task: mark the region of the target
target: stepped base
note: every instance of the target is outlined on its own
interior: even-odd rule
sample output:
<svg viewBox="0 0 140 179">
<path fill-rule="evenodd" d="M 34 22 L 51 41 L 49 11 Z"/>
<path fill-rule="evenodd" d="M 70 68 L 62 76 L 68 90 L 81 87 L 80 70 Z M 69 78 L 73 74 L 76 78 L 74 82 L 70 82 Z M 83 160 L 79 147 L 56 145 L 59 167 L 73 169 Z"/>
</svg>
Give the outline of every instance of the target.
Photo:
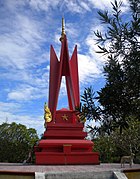
<svg viewBox="0 0 140 179">
<path fill-rule="evenodd" d="M 99 154 L 96 152 L 92 152 L 93 144 L 94 143 L 88 140 L 60 140 L 62 139 L 56 140 L 51 140 L 53 139 L 45 140 L 45 139 L 40 141 L 38 147 L 37 145 L 35 150 L 36 160 L 36 164 L 64 164 L 62 165 L 69 164 L 99 164 Z"/>
<path fill-rule="evenodd" d="M 95 152 L 92 152 L 94 143 L 92 141 L 86 140 L 84 139 L 87 135 L 87 133 L 83 131 L 83 129 L 84 125 L 82 123 L 78 122 L 75 112 L 64 109 L 56 111 L 56 116 L 55 121 L 53 121 L 49 123 L 47 123 L 47 128 L 45 132 L 44 133 L 42 140 L 39 141 L 38 145 L 34 147 L 35 151 L 36 160 L 36 164 L 42 164 L 42 165 L 46 164 L 50 164 L 54 165 L 59 164 L 67 165 L 72 164 L 99 164 L 99 154 Z"/>
<path fill-rule="evenodd" d="M 90 164 L 100 164 L 99 161 L 99 154 L 95 152 L 86 152 L 88 153 L 78 152 L 80 153 L 75 152 L 68 154 L 60 153 L 56 153 L 48 152 L 50 153 L 44 152 L 40 152 L 42 153 L 37 152 L 36 155 L 36 164 L 41 165 L 45 165 L 43 164 L 50 165 L 69 165 L 74 164 L 78 165 L 77 164 L 81 165 Z"/>
<path fill-rule="evenodd" d="M 46 139 L 84 139 L 87 135 L 87 133 L 82 131 L 84 130 L 83 129 L 84 125 L 81 123 L 58 123 L 56 124 L 52 123 L 48 123 L 47 128 L 47 129 L 44 133 L 43 138 Z"/>
</svg>

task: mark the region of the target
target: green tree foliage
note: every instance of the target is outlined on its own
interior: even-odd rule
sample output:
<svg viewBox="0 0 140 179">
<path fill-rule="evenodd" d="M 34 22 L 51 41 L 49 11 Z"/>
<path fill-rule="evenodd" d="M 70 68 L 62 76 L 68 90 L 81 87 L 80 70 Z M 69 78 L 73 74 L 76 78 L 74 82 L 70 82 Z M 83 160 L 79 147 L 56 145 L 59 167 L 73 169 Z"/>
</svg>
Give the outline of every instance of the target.
<svg viewBox="0 0 140 179">
<path fill-rule="evenodd" d="M 121 135 L 119 129 L 115 129 L 109 136 L 107 133 L 103 135 L 100 135 L 96 137 L 96 140 L 94 140 L 95 145 L 94 150 L 100 152 L 100 158 L 101 162 L 120 162 L 120 160 L 121 156 L 125 155 L 129 155 L 132 153 L 136 154 L 135 155 L 135 159 L 134 162 L 140 162 L 139 157 L 140 159 L 140 121 L 132 117 L 131 118 L 133 119 L 129 120 L 129 125 L 130 127 L 124 130 L 123 128 Z"/>
<path fill-rule="evenodd" d="M 38 141 L 38 137 L 35 129 L 31 128 L 27 129 L 26 126 L 25 126 L 21 124 L 17 124 L 13 122 L 14 123 L 8 124 L 9 123 L 4 123 L 0 125 L 0 161 L 3 162 L 23 162 L 27 157 L 30 150 L 32 150 L 33 147 L 36 141 Z"/>
<path fill-rule="evenodd" d="M 84 120 L 85 118 L 90 121 L 91 120 L 93 120 L 94 118 L 95 121 L 100 119 L 100 109 L 95 103 L 96 98 L 95 93 L 92 88 L 93 87 L 88 87 L 87 89 L 86 87 L 83 93 L 83 95 L 81 95 L 81 100 L 82 104 L 81 104 L 79 109 L 77 109 L 81 112 L 80 113 L 81 120 Z"/>
<path fill-rule="evenodd" d="M 83 93 L 83 95 L 81 95 L 81 103 L 79 108 L 76 108 L 77 114 L 79 115 L 80 119 L 81 122 L 85 122 L 86 120 L 89 121 L 93 121 L 93 119 L 96 123 L 96 121 L 100 121 L 101 119 L 100 115 L 100 111 L 101 111 L 99 106 L 98 105 L 96 98 L 95 92 L 93 91 L 92 87 L 88 87 L 87 89 L 86 87 Z M 91 133 L 91 136 L 94 137 L 98 132 L 99 128 L 95 126 L 94 127 L 94 128 L 91 126 L 87 124 L 87 126 L 86 126 L 88 129 L 89 133 Z"/>
<path fill-rule="evenodd" d="M 99 11 L 100 18 L 101 22 L 105 24 L 106 28 L 106 31 L 103 35 L 100 31 L 94 32 L 97 38 L 98 46 L 100 50 L 99 53 L 102 53 L 108 57 L 108 60 L 104 68 L 104 72 L 106 79 L 106 85 L 98 92 L 99 96 L 98 99 L 103 108 L 104 119 L 106 120 L 109 116 L 109 127 L 113 128 L 116 127 L 120 127 L 121 130 L 128 127 L 128 122 L 129 116 L 134 116 L 140 120 L 140 41 L 139 37 L 140 33 L 140 0 L 129 0 L 130 8 L 131 12 L 128 23 L 125 20 L 125 15 L 121 12 L 122 3 L 115 0 L 112 4 L 112 14 L 107 11 L 103 12 Z"/>
<path fill-rule="evenodd" d="M 106 32 L 104 34 L 99 31 L 95 32 L 97 39 L 99 49 L 98 53 L 102 53 L 106 59 L 107 56 L 107 61 L 104 67 L 104 74 L 106 78 L 106 84 L 101 90 L 97 92 L 99 96 L 95 97 L 92 92 L 91 94 L 92 89 L 90 88 L 85 89 L 83 96 L 82 94 L 83 108 L 82 112 L 89 118 L 88 115 L 89 113 L 90 119 L 100 119 L 100 126 L 94 128 L 90 127 L 95 135 L 94 129 L 96 129 L 96 139 L 94 140 L 95 144 L 94 150 L 100 152 L 101 162 L 119 162 L 122 155 L 129 155 L 134 152 L 136 159 L 140 154 L 140 110 L 140 0 L 129 0 L 130 9 L 129 18 L 128 22 L 126 16 L 121 10 L 122 6 L 122 2 L 118 2 L 115 0 L 112 4 L 112 12 L 110 13 L 106 11 L 104 12 L 99 11 L 100 21 L 104 24 Z M 96 106 L 94 102 L 97 99 L 100 107 Z M 89 106 L 92 104 L 92 108 Z"/>
<path fill-rule="evenodd" d="M 96 138 L 94 141 L 94 151 L 95 151 L 99 152 L 100 156 L 100 161 L 104 163 L 108 163 L 117 162 L 119 161 L 118 155 L 116 158 L 116 154 L 117 152 L 116 147 L 113 140 L 112 140 L 111 136 L 105 135 L 106 136 L 101 136 Z"/>
<path fill-rule="evenodd" d="M 97 128 L 98 132 L 103 133 L 102 132 L 110 134 L 114 129 L 119 127 L 121 132 L 123 128 L 124 129 L 129 127 L 128 122 L 132 115 L 136 117 L 134 118 L 140 119 L 140 41 L 139 37 L 140 33 L 140 0 L 129 0 L 129 3 L 131 12 L 128 23 L 125 20 L 125 14 L 121 12 L 122 2 L 118 2 L 115 0 L 112 4 L 112 13 L 106 12 L 108 11 L 103 12 L 99 11 L 100 20 L 105 26 L 106 31 L 103 35 L 100 31 L 94 32 L 97 38 L 98 46 L 100 50 L 98 53 L 102 53 L 107 57 L 107 61 L 104 67 L 104 74 L 106 78 L 106 83 L 104 87 L 98 92 L 98 97 L 96 97 L 91 87 L 86 88 L 82 96 L 82 105 L 80 108 L 82 118 L 83 120 L 85 116 L 88 120 L 95 119 L 95 120 L 100 119 L 101 123 L 101 127 Z M 96 99 L 100 103 L 100 107 L 94 104 Z"/>
<path fill-rule="evenodd" d="M 140 155 L 140 121 L 136 119 L 133 117 L 131 117 L 131 121 L 129 118 L 129 128 L 125 130 L 124 129 L 120 135 L 120 133 L 118 129 L 115 130 L 112 134 L 112 138 L 115 144 L 116 148 L 120 151 L 122 152 L 119 152 L 123 155 L 131 155 L 129 154 L 134 153 L 136 155 Z"/>
</svg>

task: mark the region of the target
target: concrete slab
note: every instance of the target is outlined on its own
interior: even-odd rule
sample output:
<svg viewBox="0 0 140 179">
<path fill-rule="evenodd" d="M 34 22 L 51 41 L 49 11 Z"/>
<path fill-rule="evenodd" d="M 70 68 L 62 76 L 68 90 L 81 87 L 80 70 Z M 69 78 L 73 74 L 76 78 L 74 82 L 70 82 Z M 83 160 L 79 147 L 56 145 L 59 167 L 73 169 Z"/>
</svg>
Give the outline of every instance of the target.
<svg viewBox="0 0 140 179">
<path fill-rule="evenodd" d="M 35 172 L 35 179 L 45 179 L 45 173 L 39 172 Z"/>
<path fill-rule="evenodd" d="M 113 179 L 113 176 L 119 177 L 117 178 L 115 179 L 121 179 L 123 178 L 119 178 L 122 176 L 120 173 L 125 170 L 140 170 L 140 164 L 134 164 L 132 168 L 128 167 L 130 166 L 126 164 L 125 169 L 120 167 L 122 166 L 119 164 L 110 164 L 90 165 L 35 165 L 27 164 L 29 165 L 24 165 L 21 163 L 0 163 L 0 173 L 3 172 L 9 172 L 16 173 L 20 172 L 25 173 L 23 172 L 28 173 L 30 174 L 34 172 L 37 179 L 44 179 L 44 175 L 46 179 L 91 179 Z M 116 175 L 113 175 L 113 172 L 116 172 Z"/>
<path fill-rule="evenodd" d="M 93 172 L 75 172 L 71 173 L 67 172 L 60 172 L 46 173 L 45 176 L 46 179 L 113 179 L 113 172 L 111 171 L 107 171 L 97 172 L 91 171 Z"/>
<path fill-rule="evenodd" d="M 125 167 L 126 168 L 121 168 L 121 166 L 120 164 L 112 163 L 106 164 L 106 163 L 98 165 L 36 165 L 28 164 L 24 165 L 21 163 L 0 163 L 0 171 L 13 171 L 36 172 L 46 172 L 44 173 L 53 172 L 88 172 L 93 171 L 97 172 L 106 171 L 120 171 L 125 170 L 140 169 L 140 164 L 134 164 L 132 168 L 131 169 L 127 163 Z"/>
<path fill-rule="evenodd" d="M 127 179 L 126 175 L 124 173 L 120 172 L 113 172 L 114 174 L 114 179 Z"/>
</svg>

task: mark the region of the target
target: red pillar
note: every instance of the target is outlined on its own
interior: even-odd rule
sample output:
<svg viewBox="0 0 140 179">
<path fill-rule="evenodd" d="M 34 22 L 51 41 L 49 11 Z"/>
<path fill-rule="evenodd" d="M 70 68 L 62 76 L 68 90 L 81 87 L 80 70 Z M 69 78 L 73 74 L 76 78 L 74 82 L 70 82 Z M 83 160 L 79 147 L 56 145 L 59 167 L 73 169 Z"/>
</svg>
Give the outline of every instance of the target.
<svg viewBox="0 0 140 179">
<path fill-rule="evenodd" d="M 51 45 L 50 60 L 50 74 L 49 93 L 49 100 L 48 107 L 49 107 L 53 117 L 53 121 L 55 117 L 58 100 L 58 96 L 59 94 L 62 76 L 65 76 L 66 82 L 66 86 L 68 98 L 69 108 L 71 110 L 75 110 L 75 107 L 78 107 L 80 102 L 79 85 L 78 71 L 77 52 L 77 45 L 75 48 L 71 59 L 69 59 L 68 47 L 66 35 L 65 35 L 63 40 L 62 42 L 61 49 L 60 62 L 58 59 L 52 46 Z"/>
</svg>

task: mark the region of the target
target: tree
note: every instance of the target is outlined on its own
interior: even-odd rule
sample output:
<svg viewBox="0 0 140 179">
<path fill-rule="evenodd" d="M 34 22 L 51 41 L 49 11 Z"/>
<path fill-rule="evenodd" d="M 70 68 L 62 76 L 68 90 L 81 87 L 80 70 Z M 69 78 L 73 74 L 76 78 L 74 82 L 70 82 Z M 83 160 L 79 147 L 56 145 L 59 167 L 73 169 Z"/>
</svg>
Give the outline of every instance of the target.
<svg viewBox="0 0 140 179">
<path fill-rule="evenodd" d="M 89 121 L 94 119 L 95 121 L 100 119 L 100 114 L 99 110 L 100 111 L 99 107 L 95 104 L 96 102 L 95 103 L 96 98 L 95 93 L 92 88 L 93 87 L 87 87 L 89 88 L 85 88 L 83 95 L 81 95 L 81 100 L 82 104 L 80 108 L 81 110 L 81 117 L 84 118 L 86 117 L 87 121 L 88 119 Z"/>
<path fill-rule="evenodd" d="M 137 154 L 140 155 L 140 126 L 140 122 L 137 118 L 136 120 L 133 116 L 131 116 L 131 120 L 129 120 L 129 126 L 131 127 L 127 128 L 129 129 L 123 130 L 121 134 L 120 133 L 118 129 L 115 130 L 111 137 L 114 142 L 116 147 L 120 152 L 121 155 L 129 155 L 133 153 L 134 153 L 136 157 Z"/>
<path fill-rule="evenodd" d="M 97 38 L 98 46 L 100 50 L 98 53 L 103 53 L 107 57 L 107 61 L 104 67 L 104 73 L 106 80 L 106 84 L 101 90 L 97 92 L 98 96 L 96 98 L 91 87 L 90 88 L 86 88 L 82 96 L 82 104 L 80 110 L 82 119 L 86 118 L 90 120 L 93 119 L 101 121 L 101 127 L 94 127 L 94 129 L 91 126 L 91 132 L 95 129 L 101 134 L 105 133 L 110 134 L 116 128 L 120 128 L 120 133 L 124 129 L 129 128 L 129 121 L 133 115 L 135 118 L 140 120 L 140 43 L 139 39 L 140 31 L 140 0 L 129 0 L 129 2 L 131 13 L 129 18 L 129 22 L 126 22 L 121 10 L 122 2 L 118 2 L 115 0 L 112 6 L 113 13 L 99 11 L 100 20 L 104 24 L 106 28 L 106 32 L 104 34 L 98 31 L 95 34 Z M 98 106 L 94 104 L 98 104 L 94 100 L 98 100 L 99 104 Z"/>
<path fill-rule="evenodd" d="M 27 158 L 29 151 L 33 149 L 34 144 L 38 141 L 38 137 L 35 129 L 31 128 L 27 129 L 26 126 L 25 126 L 21 124 L 17 124 L 13 122 L 14 123 L 8 124 L 9 123 L 4 123 L 0 125 L 0 161 L 3 162 L 22 162 Z"/>
<path fill-rule="evenodd" d="M 129 0 L 130 6 L 131 14 L 129 22 L 125 21 L 121 10 L 122 2 L 117 2 L 116 0 L 112 3 L 113 13 L 108 14 L 108 11 L 103 12 L 99 11 L 100 18 L 101 22 L 107 26 L 106 31 L 104 34 L 98 31 L 95 34 L 97 38 L 98 46 L 100 50 L 98 53 L 102 53 L 109 58 L 108 59 L 104 67 L 104 72 L 106 79 L 106 85 L 98 93 L 98 99 L 103 108 L 102 112 L 105 118 L 109 117 L 113 121 L 109 127 L 120 127 L 120 131 L 121 130 L 128 127 L 128 122 L 129 116 L 134 116 L 140 120 L 140 43 L 139 39 L 140 31 L 140 0 Z"/>
<path fill-rule="evenodd" d="M 122 69 L 121 70 L 121 66 L 117 61 L 117 59 L 110 57 L 109 58 L 109 62 L 104 68 L 104 72 L 106 73 L 107 81 L 105 87 L 104 87 L 98 92 L 97 92 L 99 96 L 97 98 L 99 102 L 102 106 L 103 107 L 102 110 L 103 119 L 102 123 L 106 123 L 106 120 L 109 121 L 109 126 L 107 127 L 113 128 L 111 129 L 118 127 L 124 128 L 128 127 L 128 121 L 126 120 L 129 115 L 130 115 L 131 107 L 129 95 L 127 94 L 126 87 L 126 82 L 124 79 L 124 73 Z"/>
<path fill-rule="evenodd" d="M 96 96 L 94 91 L 93 91 L 92 87 L 88 87 L 87 89 L 86 87 L 83 93 L 83 95 L 81 95 L 81 103 L 79 108 L 76 108 L 77 114 L 78 116 L 79 114 L 80 120 L 80 121 L 85 122 L 86 120 L 89 121 L 93 121 L 93 119 L 96 123 L 96 121 L 100 121 L 100 108 L 97 104 Z M 86 126 L 88 129 L 90 134 L 91 132 L 92 136 L 96 135 L 97 130 L 98 132 L 98 127 L 95 126 L 94 129 L 92 126 L 88 125 Z"/>
<path fill-rule="evenodd" d="M 106 135 L 103 136 L 97 137 L 94 141 L 94 150 L 95 152 L 99 152 L 100 154 L 100 161 L 103 163 L 107 163 L 118 162 L 119 160 L 117 155 L 117 159 L 115 155 L 117 152 L 116 147 L 114 142 L 111 138 L 110 136 Z"/>
<path fill-rule="evenodd" d="M 121 135 L 119 129 L 115 129 L 109 136 L 107 133 L 104 133 L 104 135 L 98 135 L 94 141 L 95 144 L 94 151 L 99 151 L 100 153 L 100 160 L 103 162 L 120 162 L 120 160 L 121 156 L 128 155 L 132 154 L 133 152 L 135 155 L 135 161 L 133 162 L 138 162 L 139 164 L 140 150 L 140 121 L 131 116 L 131 120 L 129 120 L 129 125 L 130 127 L 124 130 L 123 128 Z"/>
</svg>

